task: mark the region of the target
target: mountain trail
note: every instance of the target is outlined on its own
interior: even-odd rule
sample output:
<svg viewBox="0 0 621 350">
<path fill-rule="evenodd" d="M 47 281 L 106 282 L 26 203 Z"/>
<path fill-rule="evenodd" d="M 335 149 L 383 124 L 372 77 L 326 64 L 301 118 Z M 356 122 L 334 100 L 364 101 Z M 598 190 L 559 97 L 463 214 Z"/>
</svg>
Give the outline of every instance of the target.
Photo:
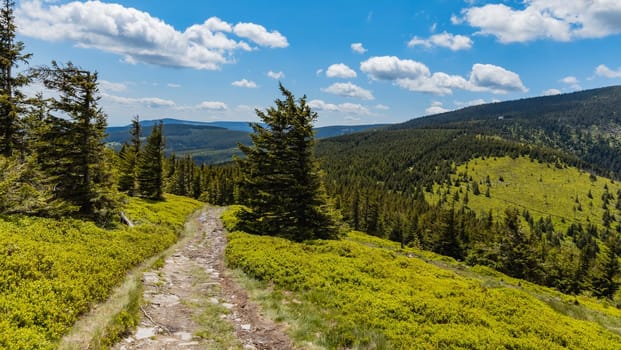
<svg viewBox="0 0 621 350">
<path fill-rule="evenodd" d="M 250 301 L 247 292 L 233 281 L 223 262 L 226 243 L 225 231 L 220 218 L 223 208 L 206 207 L 200 216 L 194 218 L 197 228 L 165 261 L 161 269 L 148 271 L 143 274 L 144 298 L 141 321 L 134 333 L 122 340 L 112 348 L 116 350 L 159 349 L 292 349 L 292 343 L 284 331 L 284 326 L 276 324 L 262 316 L 259 307 Z"/>
</svg>

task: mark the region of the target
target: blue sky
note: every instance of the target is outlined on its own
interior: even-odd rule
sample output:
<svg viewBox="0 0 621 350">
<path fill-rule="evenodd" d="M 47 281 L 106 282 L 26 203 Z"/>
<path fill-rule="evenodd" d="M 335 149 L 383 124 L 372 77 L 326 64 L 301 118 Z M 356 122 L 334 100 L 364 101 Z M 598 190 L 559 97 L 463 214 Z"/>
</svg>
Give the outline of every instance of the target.
<svg viewBox="0 0 621 350">
<path fill-rule="evenodd" d="M 400 122 L 425 115 L 482 103 L 569 92 L 597 87 L 621 84 L 621 0 L 571 0 L 481 1 L 474 0 L 402 1 L 302 1 L 159 1 L 155 0 L 109 1 L 17 0 L 15 13 L 19 39 L 33 55 L 30 66 L 69 61 L 99 73 L 102 107 L 109 117 L 109 125 L 126 125 L 135 114 L 146 119 L 173 118 L 207 121 L 223 120 L 257 121 L 253 108 L 267 108 L 278 96 L 278 80 L 297 96 L 306 95 L 309 103 L 319 115 L 317 126 Z M 33 86 L 28 89 L 31 94 L 41 88 Z"/>
</svg>

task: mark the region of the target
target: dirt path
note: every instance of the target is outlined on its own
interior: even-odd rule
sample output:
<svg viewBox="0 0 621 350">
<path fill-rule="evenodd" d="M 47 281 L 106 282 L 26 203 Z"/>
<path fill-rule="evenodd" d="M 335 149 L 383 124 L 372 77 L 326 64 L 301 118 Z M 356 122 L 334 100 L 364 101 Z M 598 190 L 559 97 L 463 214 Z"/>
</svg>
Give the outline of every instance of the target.
<svg viewBox="0 0 621 350">
<path fill-rule="evenodd" d="M 249 301 L 247 293 L 232 280 L 223 263 L 224 250 L 226 243 L 225 233 L 220 219 L 222 208 L 206 208 L 196 220 L 197 230 L 166 259 L 162 269 L 146 272 L 143 276 L 145 305 L 142 306 L 142 319 L 135 333 L 118 343 L 113 349 L 117 350 L 150 349 L 292 349 L 291 342 L 284 332 L 282 327 L 262 317 L 258 306 Z"/>
</svg>

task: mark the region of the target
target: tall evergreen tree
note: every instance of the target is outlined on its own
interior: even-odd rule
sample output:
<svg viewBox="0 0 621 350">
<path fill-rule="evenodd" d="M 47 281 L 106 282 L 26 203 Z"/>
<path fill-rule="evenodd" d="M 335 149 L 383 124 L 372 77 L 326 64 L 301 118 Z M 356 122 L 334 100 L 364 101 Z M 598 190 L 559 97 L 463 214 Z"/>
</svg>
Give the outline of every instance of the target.
<svg viewBox="0 0 621 350">
<path fill-rule="evenodd" d="M 141 150 L 141 127 L 139 117 L 135 116 L 132 120 L 130 131 L 131 137 L 130 144 L 124 143 L 120 152 L 119 153 L 120 162 L 119 167 L 120 174 L 119 181 L 119 191 L 127 191 L 129 195 L 134 195 L 136 187 L 137 165 Z"/>
<path fill-rule="evenodd" d="M 55 196 L 72 204 L 82 215 L 93 216 L 101 220 L 109 220 L 117 203 L 117 196 L 110 152 L 106 148 L 104 142 L 106 123 L 106 116 L 98 105 L 98 97 L 97 73 L 83 70 L 69 62 L 64 67 L 53 61 L 51 67 L 42 67 L 33 71 L 46 87 L 59 92 L 59 97 L 50 100 L 50 113 L 46 118 L 41 134 L 38 138 L 37 155 L 39 165 L 55 184 Z M 54 112 L 60 114 L 55 117 Z"/>
<path fill-rule="evenodd" d="M 163 125 L 161 122 L 153 126 L 152 132 L 147 139 L 145 146 L 138 163 L 137 180 L 137 189 L 138 195 L 146 198 L 159 200 L 162 199 L 163 191 L 163 168 L 164 148 Z"/>
<path fill-rule="evenodd" d="M 251 136 L 253 146 L 238 145 L 247 158 L 239 160 L 243 177 L 242 184 L 248 210 L 242 213 L 242 222 L 246 229 L 254 233 L 280 236 L 299 241 L 314 238 L 334 238 L 336 232 L 333 221 L 327 213 L 326 197 L 322 188 L 318 165 L 313 156 L 314 137 L 311 123 L 316 120 L 317 116 L 306 103 L 306 96 L 296 101 L 292 93 L 280 85 L 279 87 L 284 99 L 275 101 L 276 107 L 270 107 L 265 112 L 257 110 L 257 114 L 266 125 L 252 124 L 254 132 Z"/>
<path fill-rule="evenodd" d="M 24 74 L 19 74 L 15 75 L 14 70 L 21 63 L 27 63 L 32 54 L 23 54 L 24 44 L 20 41 L 15 41 L 15 37 L 16 27 L 14 23 L 14 15 L 13 13 L 14 1 L 10 0 L 5 0 L 1 2 L 0 17 L 0 154 L 7 156 L 11 156 L 18 148 L 23 150 L 22 133 L 19 117 L 24 99 L 24 95 L 20 92 L 19 88 L 27 84 L 30 80 L 28 76 Z"/>
</svg>

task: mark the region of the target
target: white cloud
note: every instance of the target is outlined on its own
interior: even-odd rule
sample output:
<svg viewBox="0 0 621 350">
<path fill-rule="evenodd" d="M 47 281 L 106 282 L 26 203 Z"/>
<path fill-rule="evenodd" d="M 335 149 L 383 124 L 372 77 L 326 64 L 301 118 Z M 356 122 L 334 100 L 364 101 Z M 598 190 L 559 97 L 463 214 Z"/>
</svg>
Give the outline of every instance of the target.
<svg viewBox="0 0 621 350">
<path fill-rule="evenodd" d="M 99 80 L 98 82 L 100 87 L 103 91 L 107 91 L 118 92 L 124 91 L 127 89 L 127 85 L 123 83 L 117 83 L 104 80 Z"/>
<path fill-rule="evenodd" d="M 234 86 L 246 88 L 257 88 L 257 84 L 253 81 L 250 81 L 246 79 L 241 79 L 243 80 L 240 80 L 232 82 L 233 87 Z"/>
<path fill-rule="evenodd" d="M 381 57 L 373 57 L 361 63 L 361 70 L 372 79 L 393 81 L 397 86 L 412 91 L 444 95 L 453 93 L 453 89 L 458 89 L 470 91 L 487 91 L 498 94 L 513 92 L 524 92 L 528 91 L 521 81 L 519 75 L 498 66 L 487 64 L 474 64 L 468 80 L 458 75 L 452 75 L 442 72 L 436 72 L 432 74 L 428 67 L 422 63 L 407 59 L 403 60 L 393 56 L 385 56 Z"/>
<path fill-rule="evenodd" d="M 368 50 L 364 48 L 362 43 L 352 43 L 350 46 L 353 51 L 360 54 L 363 54 L 368 51 Z"/>
<path fill-rule="evenodd" d="M 199 104 L 195 107 L 198 109 L 204 110 L 223 111 L 228 109 L 227 105 L 225 103 L 217 101 L 204 101 Z"/>
<path fill-rule="evenodd" d="M 274 72 L 270 70 L 269 72 L 268 70 L 267 76 L 273 79 L 278 80 L 279 80 L 285 77 L 285 75 L 282 71 L 276 72 Z"/>
<path fill-rule="evenodd" d="M 428 67 L 419 62 L 407 59 L 402 60 L 395 56 L 376 56 L 360 63 L 360 70 L 368 75 L 371 79 L 380 80 L 393 80 L 401 78 L 410 78 L 415 79 L 422 76 L 426 76 L 430 74 Z"/>
<path fill-rule="evenodd" d="M 174 83 L 168 83 L 167 86 L 171 88 L 180 88 L 181 86 L 180 84 Z"/>
<path fill-rule="evenodd" d="M 474 64 L 472 70 L 469 80 L 469 83 L 479 88 L 490 91 L 494 93 L 521 92 L 527 92 L 528 90 L 523 84 L 518 74 L 507 70 L 501 67 L 489 64 Z"/>
<path fill-rule="evenodd" d="M 450 111 L 450 110 L 443 107 L 443 103 L 442 102 L 434 101 L 429 107 L 425 109 L 426 114 L 430 115 L 434 114 L 438 114 Z"/>
<path fill-rule="evenodd" d="M 341 96 L 358 98 L 368 100 L 373 100 L 374 97 L 371 91 L 367 90 L 349 82 L 344 83 L 335 83 L 327 88 L 321 90 L 323 91 Z"/>
<path fill-rule="evenodd" d="M 616 70 L 611 69 L 605 65 L 604 64 L 600 64 L 600 65 L 596 67 L 595 74 L 598 76 L 600 76 L 608 78 L 621 78 L 621 67 L 620 67 Z"/>
<path fill-rule="evenodd" d="M 17 27 L 20 34 L 48 41 L 70 41 L 80 47 L 93 48 L 122 56 L 124 62 L 131 64 L 144 63 L 162 66 L 177 67 L 211 70 L 220 69 L 222 65 L 234 62 L 233 54 L 238 50 L 249 51 L 253 50 L 246 41 L 231 38 L 232 34 L 247 39 L 260 46 L 273 47 L 287 47 L 286 38 L 276 31 L 270 32 L 260 25 L 249 23 L 239 23 L 233 26 L 216 17 L 211 17 L 203 23 L 190 26 L 182 32 L 177 30 L 171 25 L 145 12 L 117 4 L 94 1 L 81 2 L 75 1 L 64 4 L 52 4 L 35 0 L 23 0 L 15 10 Z"/>
<path fill-rule="evenodd" d="M 317 69 L 316 71 L 316 75 L 318 76 L 322 74 L 324 70 L 322 69 Z"/>
<path fill-rule="evenodd" d="M 557 95 L 561 94 L 561 91 L 557 89 L 553 88 L 546 90 L 542 92 L 542 95 L 545 96 L 550 96 Z"/>
<path fill-rule="evenodd" d="M 326 76 L 332 78 L 353 78 L 357 77 L 357 75 L 355 71 L 345 64 L 341 63 L 337 63 L 339 64 L 334 64 L 330 65 L 326 71 Z"/>
<path fill-rule="evenodd" d="M 408 44 L 409 47 L 419 46 L 423 46 L 429 48 L 436 46 L 447 48 L 453 51 L 465 50 L 471 48 L 473 43 L 471 39 L 467 36 L 450 34 L 452 33 L 443 32 L 443 33 L 433 35 L 427 39 L 422 39 L 417 37 L 413 37 Z"/>
<path fill-rule="evenodd" d="M 567 76 L 560 80 L 560 82 L 561 82 L 568 85 L 572 88 L 576 90 L 582 89 L 581 88 L 581 87 L 577 78 L 573 76 Z"/>
<path fill-rule="evenodd" d="M 567 76 L 559 81 L 565 84 L 571 85 L 572 84 L 577 84 L 578 82 L 577 78 L 573 76 Z"/>
<path fill-rule="evenodd" d="M 366 107 L 359 104 L 347 103 L 339 104 L 335 104 L 327 103 L 322 100 L 312 100 L 307 103 L 311 108 L 320 111 L 326 111 L 342 113 L 354 115 L 371 115 L 370 111 Z"/>
<path fill-rule="evenodd" d="M 259 45 L 275 48 L 284 48 L 289 46 L 287 39 L 277 31 L 268 32 L 265 27 L 252 23 L 238 23 L 233 27 L 233 31 L 237 36 L 249 39 Z"/>
<path fill-rule="evenodd" d="M 526 0 L 522 9 L 516 9 L 503 4 L 489 4 L 479 7 L 472 7 L 462 10 L 462 20 L 474 27 L 480 28 L 479 34 L 496 36 L 501 43 L 522 42 L 543 39 L 549 39 L 559 41 L 568 41 L 579 38 L 598 38 L 621 33 L 621 2 L 614 0 Z"/>
<path fill-rule="evenodd" d="M 124 97 L 102 93 L 102 97 L 114 103 L 125 105 L 139 105 L 151 108 L 176 107 L 176 104 L 174 101 L 163 99 L 157 97 L 153 97 L 135 98 Z"/>
<path fill-rule="evenodd" d="M 378 104 L 374 106 L 375 109 L 382 110 L 389 110 L 390 108 L 389 106 L 381 104 Z"/>
</svg>

